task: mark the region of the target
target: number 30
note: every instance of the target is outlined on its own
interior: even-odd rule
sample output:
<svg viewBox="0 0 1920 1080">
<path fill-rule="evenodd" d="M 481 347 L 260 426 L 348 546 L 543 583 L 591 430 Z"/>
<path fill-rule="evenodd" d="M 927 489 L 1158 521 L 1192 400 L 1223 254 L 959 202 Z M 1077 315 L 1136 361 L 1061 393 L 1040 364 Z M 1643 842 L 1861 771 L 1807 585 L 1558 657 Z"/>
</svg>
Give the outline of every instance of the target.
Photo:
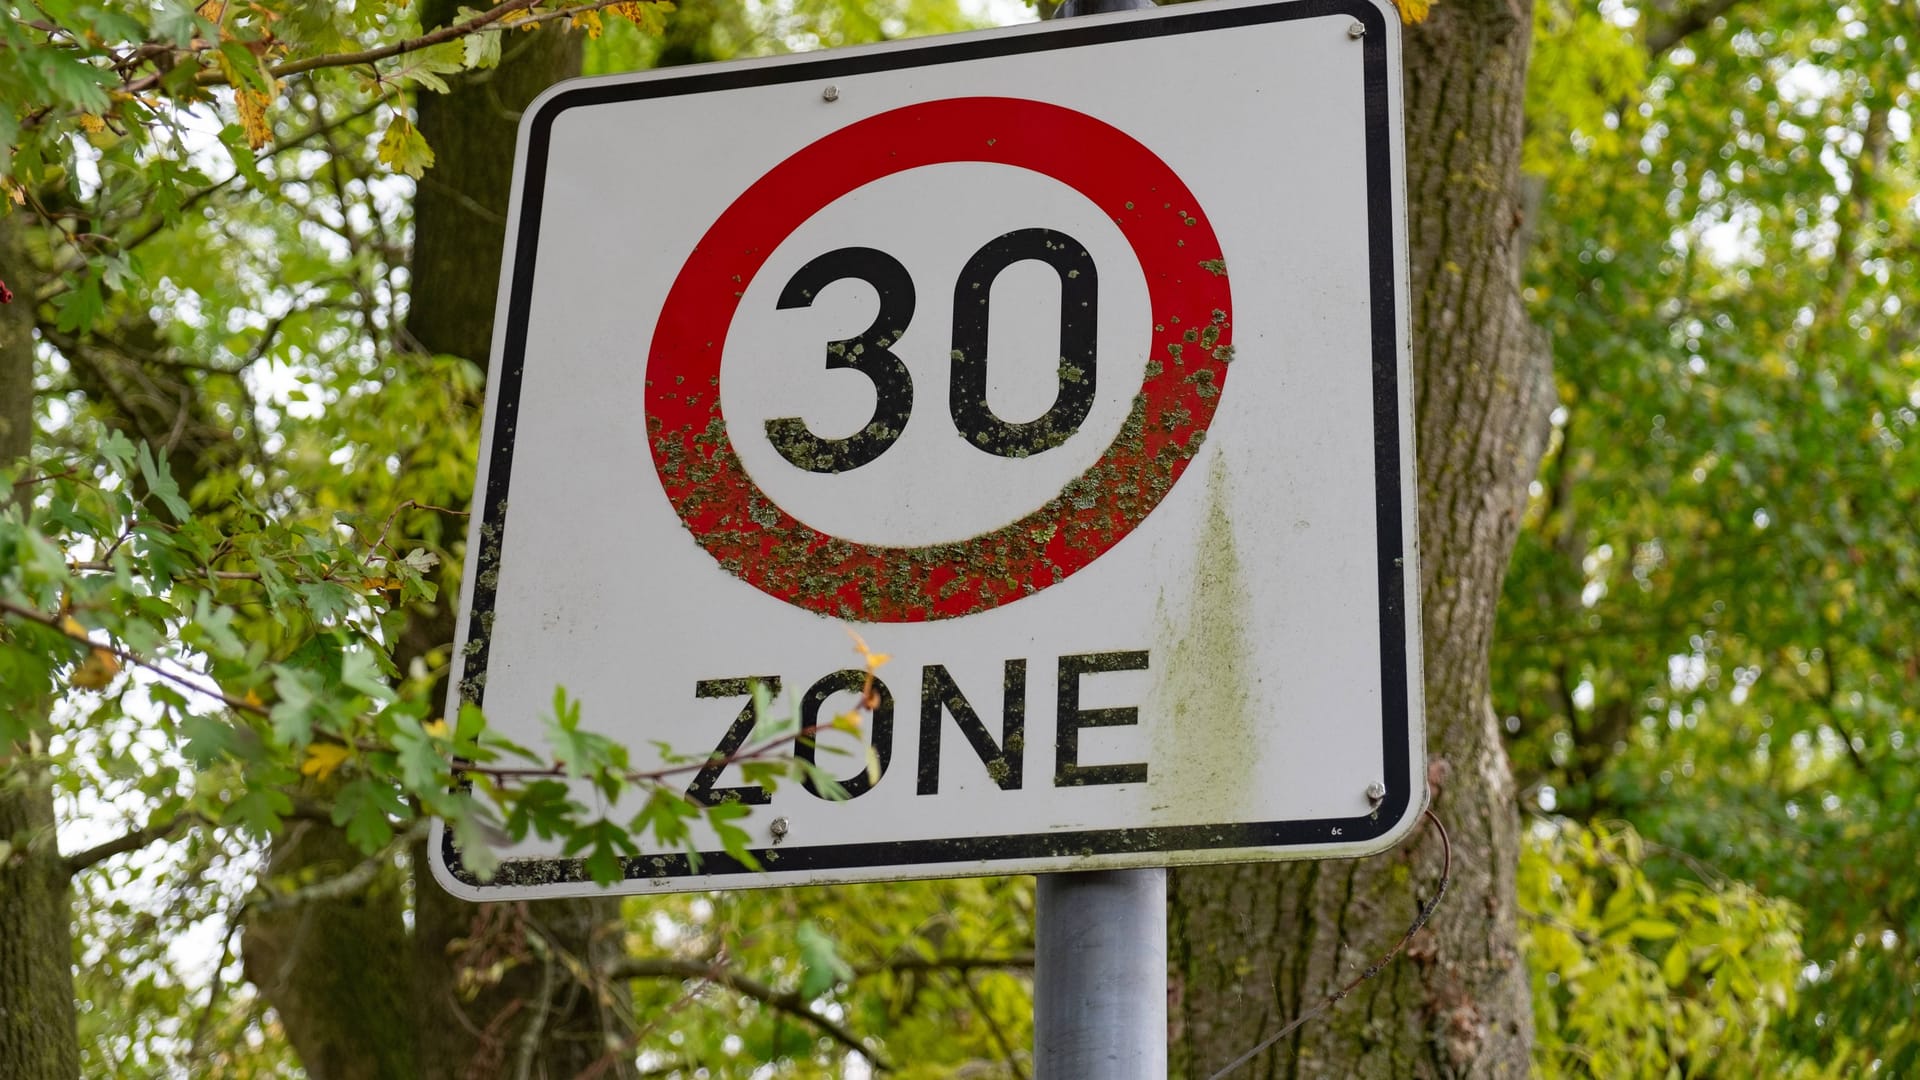
<svg viewBox="0 0 1920 1080">
<path fill-rule="evenodd" d="M 1057 447 L 1074 435 L 1090 411 L 1095 392 L 1098 284 L 1095 266 L 1085 247 L 1063 233 L 1041 227 L 1011 231 L 982 246 L 965 264 L 954 290 L 949 409 L 956 431 L 978 450 L 1004 457 L 1024 457 Z M 881 306 L 871 325 L 858 336 L 828 343 L 825 368 L 857 370 L 873 383 L 876 399 L 873 416 L 859 432 L 839 439 L 817 437 L 798 416 L 770 419 L 764 425 L 774 448 L 793 466 L 817 473 L 841 473 L 866 465 L 888 449 L 902 435 L 913 405 L 913 386 L 907 367 L 890 349 L 903 336 L 915 310 L 916 292 L 910 273 L 893 257 L 874 248 L 852 247 L 830 251 L 809 261 L 787 282 L 776 303 L 778 309 L 806 308 L 823 287 L 845 278 L 865 281 L 877 290 Z M 1042 416 L 1024 423 L 1010 423 L 995 415 L 986 399 L 990 292 L 995 279 L 1007 267 L 1025 260 L 1043 261 L 1057 272 L 1060 282 L 1058 386 L 1053 404 Z"/>
</svg>

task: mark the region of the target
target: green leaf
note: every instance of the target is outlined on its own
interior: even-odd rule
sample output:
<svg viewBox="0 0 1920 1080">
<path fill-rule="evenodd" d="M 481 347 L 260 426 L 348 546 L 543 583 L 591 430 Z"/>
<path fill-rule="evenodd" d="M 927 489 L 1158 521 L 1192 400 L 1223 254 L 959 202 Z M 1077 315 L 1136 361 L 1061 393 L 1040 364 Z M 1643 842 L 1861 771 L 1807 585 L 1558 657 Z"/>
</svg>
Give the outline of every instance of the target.
<svg viewBox="0 0 1920 1080">
<path fill-rule="evenodd" d="M 393 838 L 391 819 L 405 819 L 410 816 L 408 808 L 388 782 L 369 777 L 361 777 L 344 784 L 335 796 L 330 816 L 335 825 L 344 827 L 349 841 L 362 851 L 370 853 L 386 845 Z"/>
<path fill-rule="evenodd" d="M 271 836 L 279 827 L 285 815 L 292 813 L 293 805 L 290 797 L 275 784 L 257 783 L 249 786 L 240 798 L 229 804 L 220 816 L 223 823 L 241 826 L 261 837 Z"/>
<path fill-rule="evenodd" d="M 564 854 L 573 855 L 585 850 L 589 852 L 584 861 L 584 868 L 595 883 L 605 885 L 620 880 L 623 875 L 622 855 L 637 855 L 638 851 L 627 831 L 616 824 L 603 818 L 575 831 L 563 848 Z"/>
<path fill-rule="evenodd" d="M 97 113 L 105 111 L 111 103 L 106 91 L 118 82 L 111 72 L 102 67 L 87 63 L 73 57 L 67 50 L 49 49 L 35 49 L 32 58 L 47 93 L 56 101 L 66 103 L 84 112 Z"/>
<path fill-rule="evenodd" d="M 275 737 L 282 743 L 297 750 L 306 746 L 312 737 L 316 708 L 328 691 L 324 680 L 314 672 L 282 667 L 277 671 L 273 686 L 277 698 L 269 713 Z"/>
<path fill-rule="evenodd" d="M 484 715 L 480 707 L 468 702 L 461 702 L 458 709 L 455 728 L 457 741 L 464 742 L 476 740 L 485 729 L 486 724 Z"/>
<path fill-rule="evenodd" d="M 396 116 L 389 125 L 378 144 L 377 155 L 380 161 L 399 172 L 417 179 L 434 163 L 434 154 L 424 138 L 409 120 L 402 116 Z"/>
<path fill-rule="evenodd" d="M 364 695 L 378 703 L 393 701 L 394 693 L 381 676 L 378 663 L 370 649 L 360 648 L 345 652 L 341 659 L 340 681 L 343 685 Z"/>
<path fill-rule="evenodd" d="M 135 448 L 132 442 L 117 428 L 109 428 L 96 447 L 98 452 L 116 472 L 124 476 L 130 475 L 134 467 Z"/>
<path fill-rule="evenodd" d="M 810 920 L 801 922 L 795 933 L 795 943 L 799 948 L 803 974 L 798 992 L 803 999 L 811 999 L 819 996 L 843 981 L 850 981 L 854 976 L 853 969 L 840 956 L 835 942 Z"/>
<path fill-rule="evenodd" d="M 469 812 L 456 814 L 446 819 L 448 826 L 452 829 L 463 866 L 482 880 L 491 880 L 498 868 L 500 860 L 492 845 L 486 821 L 479 816 L 476 808 Z"/>
<path fill-rule="evenodd" d="M 397 64 L 383 73 L 383 79 L 390 83 L 405 84 L 411 82 L 437 93 L 448 93 L 449 85 L 438 76 L 458 72 L 469 66 L 465 58 L 473 48 L 468 42 L 451 41 L 405 54 Z M 496 42 L 494 50 L 497 63 L 499 47 Z M 492 37 L 496 35 L 468 35 Z M 430 153 L 426 164 L 431 164 Z"/>
<path fill-rule="evenodd" d="M 1634 937 L 1647 940 L 1662 940 L 1679 934 L 1679 928 L 1670 922 L 1657 919 L 1637 918 L 1630 921 L 1626 929 Z"/>
<path fill-rule="evenodd" d="M 570 798 L 570 786 L 559 780 L 543 779 L 536 780 L 513 792 L 505 821 L 505 829 L 514 841 L 523 840 L 531 833 L 545 839 L 559 837 L 567 831 L 569 817 L 583 809 Z"/>
<path fill-rule="evenodd" d="M 56 313 L 56 324 L 59 329 L 74 333 L 90 330 L 100 319 L 104 311 L 105 303 L 101 282 L 97 277 L 89 276 L 77 285 L 52 298 L 52 303 Z"/>
<path fill-rule="evenodd" d="M 179 48 L 186 48 L 195 36 L 205 29 L 204 21 L 196 17 L 194 5 L 181 0 L 159 0 L 151 22 L 154 36 Z"/>
<path fill-rule="evenodd" d="M 713 828 L 725 851 L 744 866 L 755 871 L 762 869 L 761 863 L 750 848 L 751 836 L 745 829 L 731 823 L 736 819 L 746 816 L 751 812 L 750 807 L 739 803 L 720 803 L 707 809 L 706 815 L 709 825 Z"/>
<path fill-rule="evenodd" d="M 181 497 L 178 487 L 164 459 L 155 457 L 147 444 L 143 442 L 138 449 L 138 465 L 149 493 L 161 501 L 176 522 L 183 523 L 191 519 L 191 509 Z"/>
<path fill-rule="evenodd" d="M 181 750 L 194 764 L 204 767 L 212 765 L 223 757 L 236 754 L 240 744 L 237 731 L 231 724 L 212 718 L 191 713 L 180 721 L 180 732 L 185 740 Z"/>
<path fill-rule="evenodd" d="M 470 69 L 490 69 L 497 66 L 500 60 L 502 34 L 497 31 L 467 34 L 462 40 L 464 65 Z M 464 22 L 480 14 L 472 9 L 461 7 L 455 22 Z"/>
<path fill-rule="evenodd" d="M 422 731 L 417 720 L 409 718 L 393 738 L 403 783 L 414 793 L 436 793 L 450 782 L 450 764 L 443 756 L 432 738 Z"/>
<path fill-rule="evenodd" d="M 317 621 L 329 625 L 338 623 L 351 613 L 356 598 L 352 592 L 340 584 L 330 581 L 313 581 L 297 584 L 296 589 Z"/>
</svg>

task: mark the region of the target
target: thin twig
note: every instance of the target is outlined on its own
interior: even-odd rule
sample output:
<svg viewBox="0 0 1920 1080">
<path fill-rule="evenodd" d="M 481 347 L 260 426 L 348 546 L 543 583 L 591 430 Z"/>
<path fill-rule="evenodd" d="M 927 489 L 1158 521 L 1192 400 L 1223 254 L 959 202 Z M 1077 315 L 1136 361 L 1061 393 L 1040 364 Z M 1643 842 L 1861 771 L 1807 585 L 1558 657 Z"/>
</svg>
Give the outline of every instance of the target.
<svg viewBox="0 0 1920 1080">
<path fill-rule="evenodd" d="M 83 632 L 76 632 L 65 627 L 59 619 L 0 598 L 0 613 L 10 614 L 46 627 L 73 641 L 93 649 L 103 650 L 126 662 L 139 666 L 190 691 L 220 700 L 231 708 L 262 717 L 271 715 L 265 706 L 230 695 L 215 687 L 209 687 L 170 670 L 158 663 L 110 642 L 104 643 L 95 640 Z"/>
<path fill-rule="evenodd" d="M 96 572 L 113 572 L 118 568 L 109 560 L 86 560 L 68 563 L 68 570 L 75 573 Z M 230 581 L 262 581 L 262 576 L 259 572 L 204 570 L 204 575 L 213 580 Z M 297 577 L 292 580 L 301 581 L 305 580 Z"/>
<path fill-rule="evenodd" d="M 636 784 L 662 780 L 669 777 L 702 770 L 714 765 L 726 766 L 759 760 L 788 745 L 834 729 L 831 725 L 817 725 L 800 729 L 730 756 L 712 755 L 698 760 L 647 771 L 631 771 L 618 774 L 623 781 Z M 498 781 L 529 779 L 555 779 L 571 776 L 571 767 L 565 762 L 544 766 L 506 767 L 486 766 L 464 761 L 455 761 L 453 768 L 455 775 L 472 774 Z M 364 749 L 386 749 L 378 747 L 360 747 Z"/>
<path fill-rule="evenodd" d="M 598 0 L 562 9 L 537 13 L 509 24 L 499 25 L 510 14 L 536 7 L 541 0 L 509 0 L 470 19 L 392 44 L 356 52 L 320 55 L 274 65 L 268 73 L 274 80 L 319 69 L 364 65 L 421 50 L 479 32 L 498 32 L 529 27 L 553 20 L 599 11 L 624 0 Z M 197 72 L 194 82 L 201 86 L 229 85 L 230 81 L 223 70 L 215 68 Z M 160 85 L 164 76 L 158 72 L 126 84 L 123 91 L 135 95 Z"/>
<path fill-rule="evenodd" d="M 167 838 L 186 825 L 206 822 L 204 816 L 196 812 L 187 812 L 159 821 L 149 821 L 147 825 L 67 857 L 65 864 L 67 874 L 71 876 L 109 858 L 137 850 L 157 841 Z"/>
<path fill-rule="evenodd" d="M 0 598 L 0 614 L 9 614 L 36 623 L 88 648 L 106 651 L 125 662 L 141 667 L 191 692 L 217 699 L 233 709 L 264 718 L 272 714 L 265 705 L 231 695 L 219 689 L 201 684 L 135 652 L 109 642 L 97 641 L 87 634 L 67 628 L 60 619 Z M 724 766 L 759 760 L 792 743 L 815 736 L 831 727 L 819 725 L 807 727 L 727 757 L 710 756 L 699 760 L 648 771 L 633 771 L 620 774 L 622 779 L 631 783 L 651 782 L 717 765 Z M 533 767 L 492 767 L 456 760 L 451 763 L 453 775 L 472 774 L 499 781 L 569 777 L 571 767 L 564 763 Z M 356 748 L 369 752 L 390 752 L 393 748 L 375 744 L 356 743 Z"/>
<path fill-rule="evenodd" d="M 244 174 L 237 170 L 225 178 L 191 192 L 180 199 L 175 209 L 176 218 L 170 220 L 165 214 L 151 222 L 145 229 L 119 244 L 122 252 L 130 252 L 184 219 L 185 213 L 203 200 L 216 194 L 242 178 Z M 363 107 L 349 114 L 277 142 L 272 149 L 261 153 L 256 160 L 256 165 L 264 163 L 285 152 L 299 148 L 315 137 L 324 135 L 335 128 L 354 122 L 370 114 L 383 104 L 383 99 L 376 97 Z M 36 294 L 36 300 L 42 303 L 72 288 L 73 277 L 86 267 L 86 260 L 82 258 L 70 261 L 51 276 L 52 280 Z"/>
<path fill-rule="evenodd" d="M 204 1038 L 210 1026 L 216 1008 L 225 991 L 224 971 L 232 956 L 233 937 L 241 928 L 240 912 L 244 907 L 229 918 L 227 932 L 223 935 L 221 954 L 214 967 L 209 982 L 207 1002 L 197 1017 L 192 1037 L 189 1044 L 191 1058 L 196 1062 L 202 1060 L 204 1055 Z"/>
<path fill-rule="evenodd" d="M 534 1065 L 551 1010 L 555 984 L 555 971 L 557 964 L 550 945 L 537 932 L 528 936 L 528 943 L 538 953 L 543 963 L 533 1013 L 522 1032 L 517 1050 L 514 1074 L 515 1080 L 531 1080 Z"/>
<path fill-rule="evenodd" d="M 12 482 L 11 487 L 15 489 L 71 477 L 76 475 L 80 472 L 76 466 L 59 472 L 26 477 Z"/>
<path fill-rule="evenodd" d="M 805 999 L 794 991 L 780 991 L 720 964 L 668 958 L 624 957 L 607 967 L 606 976 L 617 979 L 662 978 L 703 979 L 746 996 L 808 1023 L 845 1047 L 859 1054 L 871 1063 L 876 1071 L 892 1071 L 892 1065 L 842 1024 L 813 1010 Z"/>
<path fill-rule="evenodd" d="M 342 874 L 282 893 L 271 893 L 257 899 L 250 899 L 245 905 L 245 915 L 262 915 L 314 902 L 344 898 L 355 894 L 366 888 L 383 869 L 393 865 L 395 857 L 413 843 L 427 837 L 431 823 L 431 819 L 419 819 L 405 830 L 396 834 L 387 844 Z"/>
<path fill-rule="evenodd" d="M 1377 975 L 1401 953 L 1419 931 L 1424 928 L 1446 893 L 1450 882 L 1452 853 L 1450 839 L 1444 825 L 1429 807 L 1423 812 L 1439 832 L 1444 852 L 1441 878 L 1434 896 L 1421 907 L 1414 921 L 1392 949 L 1371 966 L 1320 1002 L 1213 1074 L 1208 1080 L 1220 1080 L 1309 1021 L 1325 1013 L 1348 996 L 1361 984 Z"/>
<path fill-rule="evenodd" d="M 879 963 L 855 967 L 855 977 L 860 978 L 878 974 L 897 974 L 907 972 L 945 972 L 966 973 L 979 970 L 1031 970 L 1035 963 L 1034 953 L 1026 952 L 999 956 L 974 957 L 970 956 L 906 957 Z"/>
<path fill-rule="evenodd" d="M 952 978 L 957 982 L 983 1022 L 1009 1069 L 1017 1080 L 1029 1080 L 1029 1074 L 1019 1059 L 1001 1026 L 995 1019 L 987 1002 L 972 981 L 971 974 L 966 971 L 952 973 Z"/>
</svg>

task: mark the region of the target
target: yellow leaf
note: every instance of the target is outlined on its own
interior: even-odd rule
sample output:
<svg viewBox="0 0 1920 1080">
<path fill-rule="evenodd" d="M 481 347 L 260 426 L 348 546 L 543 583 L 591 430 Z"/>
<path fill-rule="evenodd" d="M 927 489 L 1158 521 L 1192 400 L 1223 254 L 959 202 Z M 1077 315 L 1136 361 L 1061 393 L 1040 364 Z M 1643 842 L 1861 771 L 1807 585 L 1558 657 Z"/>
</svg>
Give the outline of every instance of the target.
<svg viewBox="0 0 1920 1080">
<path fill-rule="evenodd" d="M 300 774 L 324 781 L 350 756 L 350 749 L 341 744 L 318 742 L 308 745 L 306 757 L 299 768 Z"/>
<path fill-rule="evenodd" d="M 423 731 L 430 736 L 436 738 L 447 738 L 449 733 L 449 726 L 445 718 L 440 718 L 422 725 Z"/>
<path fill-rule="evenodd" d="M 69 677 L 69 684 L 78 689 L 99 690 L 108 685 L 121 668 L 119 658 L 109 649 L 96 645 L 91 650 L 87 658 L 80 663 Z M 84 641 L 89 639 L 88 630 L 70 614 L 63 614 L 60 620 L 60 629 L 71 637 Z"/>
<path fill-rule="evenodd" d="M 118 657 L 107 649 L 95 646 L 89 655 L 74 671 L 69 678 L 69 683 L 77 689 L 98 690 L 105 688 L 119 671 L 121 666 Z"/>
<path fill-rule="evenodd" d="M 665 15 L 675 10 L 674 4 L 666 0 L 626 0 L 609 6 L 608 10 L 630 21 L 644 33 L 653 36 L 660 36 L 665 30 Z"/>
<path fill-rule="evenodd" d="M 601 36 L 603 30 L 601 14 L 595 11 L 577 13 L 570 17 L 571 26 L 578 29 L 584 29 L 589 38 L 596 40 Z"/>
<path fill-rule="evenodd" d="M 425 169 L 432 166 L 435 157 L 425 139 L 404 115 L 395 115 L 377 146 L 379 160 L 397 170 L 417 179 L 421 177 Z"/>
<path fill-rule="evenodd" d="M 88 133 L 99 133 L 105 129 L 105 124 L 101 117 L 88 113 L 81 113 L 78 118 L 79 126 Z"/>
<path fill-rule="evenodd" d="M 240 121 L 250 149 L 258 150 L 267 145 L 272 136 L 271 127 L 267 120 L 267 109 L 270 102 L 268 95 L 247 87 L 235 85 L 235 98 Z"/>
<path fill-rule="evenodd" d="M 870 673 L 876 671 L 891 660 L 890 654 L 878 653 L 871 651 L 861 636 L 849 628 L 848 632 L 854 643 L 856 649 L 862 656 L 867 669 Z"/>
<path fill-rule="evenodd" d="M 1410 25 L 1422 22 L 1428 17 L 1433 0 L 1395 0 L 1404 24 Z"/>
</svg>

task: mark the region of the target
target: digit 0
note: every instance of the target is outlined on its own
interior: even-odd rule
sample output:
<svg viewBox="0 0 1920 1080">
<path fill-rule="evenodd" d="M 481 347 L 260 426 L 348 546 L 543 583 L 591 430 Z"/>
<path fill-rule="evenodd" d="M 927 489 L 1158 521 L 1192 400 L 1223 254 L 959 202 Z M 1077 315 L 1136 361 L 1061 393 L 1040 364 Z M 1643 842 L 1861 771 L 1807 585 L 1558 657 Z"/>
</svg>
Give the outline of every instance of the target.
<svg viewBox="0 0 1920 1080">
<path fill-rule="evenodd" d="M 978 449 L 1004 457 L 1026 457 L 1058 446 L 1075 434 L 1090 411 L 1095 392 L 1098 278 L 1092 259 L 1082 244 L 1062 233 L 1041 227 L 1012 231 L 984 245 L 965 265 L 954 293 L 950 410 L 956 430 Z M 1054 402 L 1045 414 L 1026 423 L 1009 423 L 996 416 L 987 401 L 987 369 L 991 286 L 1000 273 L 1012 264 L 1027 260 L 1043 261 L 1058 273 L 1060 285 L 1058 384 Z"/>
</svg>

